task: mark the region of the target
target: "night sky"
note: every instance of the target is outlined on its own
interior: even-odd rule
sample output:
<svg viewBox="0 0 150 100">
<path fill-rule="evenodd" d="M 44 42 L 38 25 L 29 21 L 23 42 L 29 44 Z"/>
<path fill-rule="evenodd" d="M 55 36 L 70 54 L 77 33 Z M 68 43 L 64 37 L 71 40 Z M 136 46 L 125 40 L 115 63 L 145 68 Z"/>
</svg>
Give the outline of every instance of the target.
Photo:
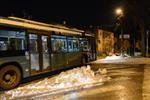
<svg viewBox="0 0 150 100">
<path fill-rule="evenodd" d="M 5 1 L 1 1 L 0 8 L 0 16 L 8 16 L 13 15 L 19 17 L 23 17 L 27 18 L 27 16 L 32 16 L 32 19 L 35 20 L 42 22 L 51 23 L 56 23 L 63 24 L 61 23 L 65 20 L 66 21 L 68 25 L 77 26 L 87 26 L 94 25 L 92 26 L 107 25 L 112 24 L 114 20 L 115 16 L 114 10 L 118 7 L 123 5 L 123 1 L 125 0 L 100 0 L 96 2 L 97 1 L 89 0 L 66 0 L 68 1 L 62 0 L 18 0 L 8 0 L 10 1 L 3 0 Z"/>
</svg>

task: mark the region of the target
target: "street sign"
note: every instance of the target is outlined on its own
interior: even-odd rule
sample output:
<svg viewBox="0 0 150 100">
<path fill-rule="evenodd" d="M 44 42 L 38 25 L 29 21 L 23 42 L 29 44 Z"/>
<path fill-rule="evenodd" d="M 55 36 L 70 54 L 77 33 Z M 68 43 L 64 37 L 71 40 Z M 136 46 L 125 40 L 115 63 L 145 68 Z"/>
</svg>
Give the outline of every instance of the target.
<svg viewBox="0 0 150 100">
<path fill-rule="evenodd" d="M 122 35 L 119 35 L 120 40 L 121 38 L 128 39 L 130 38 L 130 35 L 128 34 L 123 34 L 123 38 Z"/>
</svg>

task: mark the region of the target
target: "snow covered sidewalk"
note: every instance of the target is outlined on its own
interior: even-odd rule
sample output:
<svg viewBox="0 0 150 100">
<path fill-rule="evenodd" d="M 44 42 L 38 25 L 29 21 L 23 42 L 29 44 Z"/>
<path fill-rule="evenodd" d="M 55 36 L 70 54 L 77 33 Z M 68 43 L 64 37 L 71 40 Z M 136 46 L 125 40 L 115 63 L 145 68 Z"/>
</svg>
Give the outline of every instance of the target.
<svg viewBox="0 0 150 100">
<path fill-rule="evenodd" d="M 105 63 L 108 64 L 106 63 L 110 63 L 114 64 L 112 63 L 117 64 L 150 64 L 150 58 L 141 57 L 137 57 L 136 59 L 136 57 L 124 56 L 118 56 L 115 55 L 111 56 L 107 56 L 107 57 L 103 59 L 99 59 L 95 61 L 91 62 L 95 64 Z"/>
<path fill-rule="evenodd" d="M 15 89 L 8 91 L 4 93 L 6 95 L 0 96 L 0 99 L 2 99 L 4 100 L 5 98 L 10 99 L 14 99 L 22 97 L 30 96 L 35 95 L 47 93 L 52 93 L 61 90 L 61 91 L 65 89 L 71 89 L 73 90 L 77 88 L 77 87 L 82 88 L 87 88 L 88 86 L 91 87 L 93 83 L 93 85 L 97 84 L 102 85 L 103 83 L 104 82 L 109 80 L 111 78 L 106 75 L 107 74 L 107 70 L 105 69 L 100 69 L 95 72 L 92 70 L 91 69 L 90 65 L 86 66 L 75 68 L 74 69 L 63 72 L 62 72 L 58 75 L 54 77 L 50 78 L 46 78 L 43 80 L 36 83 L 35 82 L 31 84 L 26 85 L 22 87 L 19 87 Z"/>
</svg>

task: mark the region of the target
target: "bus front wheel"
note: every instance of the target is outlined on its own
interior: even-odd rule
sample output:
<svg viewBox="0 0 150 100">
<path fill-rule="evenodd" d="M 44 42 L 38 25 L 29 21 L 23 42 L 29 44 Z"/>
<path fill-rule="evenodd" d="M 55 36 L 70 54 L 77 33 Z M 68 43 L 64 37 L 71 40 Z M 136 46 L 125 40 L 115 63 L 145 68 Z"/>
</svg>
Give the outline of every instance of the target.
<svg viewBox="0 0 150 100">
<path fill-rule="evenodd" d="M 19 83 L 21 79 L 21 72 L 19 68 L 13 65 L 9 65 L 2 67 L 0 70 L 0 88 L 5 90 L 15 88 Z"/>
</svg>

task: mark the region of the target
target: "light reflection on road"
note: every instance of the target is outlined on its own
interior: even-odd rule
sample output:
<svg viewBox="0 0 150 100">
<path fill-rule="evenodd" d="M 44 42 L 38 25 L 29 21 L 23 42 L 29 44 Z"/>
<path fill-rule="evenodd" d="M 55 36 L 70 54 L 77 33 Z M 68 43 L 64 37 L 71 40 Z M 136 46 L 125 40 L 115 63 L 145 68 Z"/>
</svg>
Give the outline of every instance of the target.
<svg viewBox="0 0 150 100">
<path fill-rule="evenodd" d="M 150 65 L 146 65 L 144 71 L 143 85 L 143 100 L 150 100 Z"/>
</svg>

